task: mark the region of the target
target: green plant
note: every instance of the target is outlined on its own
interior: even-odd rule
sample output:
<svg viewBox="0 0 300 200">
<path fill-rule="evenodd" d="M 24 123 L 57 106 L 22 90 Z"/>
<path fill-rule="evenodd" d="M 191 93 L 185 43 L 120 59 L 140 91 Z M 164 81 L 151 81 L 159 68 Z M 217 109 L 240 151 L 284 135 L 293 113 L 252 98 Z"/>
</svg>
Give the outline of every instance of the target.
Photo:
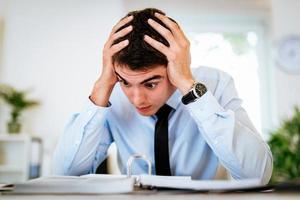
<svg viewBox="0 0 300 200">
<path fill-rule="evenodd" d="M 271 182 L 277 182 L 286 181 L 300 177 L 300 111 L 298 107 L 295 107 L 295 113 L 293 117 L 287 120 L 285 120 L 280 128 L 274 132 L 272 134 L 268 143 L 270 147 L 273 154 L 274 164 L 273 174 L 272 175 Z"/>
<path fill-rule="evenodd" d="M 8 124 L 19 124 L 19 118 L 21 114 L 24 110 L 37 105 L 39 104 L 39 102 L 34 100 L 30 100 L 26 98 L 27 91 L 19 91 L 12 87 L 8 85 L 2 84 L 0 84 L 0 98 L 2 98 L 11 108 L 11 118 Z"/>
</svg>

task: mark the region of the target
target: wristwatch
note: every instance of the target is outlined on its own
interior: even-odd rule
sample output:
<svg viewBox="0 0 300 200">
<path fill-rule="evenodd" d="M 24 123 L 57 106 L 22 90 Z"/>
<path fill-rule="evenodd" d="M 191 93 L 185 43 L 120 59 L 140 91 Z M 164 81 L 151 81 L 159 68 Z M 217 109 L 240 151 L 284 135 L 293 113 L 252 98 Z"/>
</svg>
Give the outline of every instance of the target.
<svg viewBox="0 0 300 200">
<path fill-rule="evenodd" d="M 190 103 L 195 101 L 205 94 L 207 91 L 207 89 L 205 85 L 199 82 L 195 82 L 190 90 L 187 94 L 182 97 L 182 103 L 186 105 Z"/>
</svg>

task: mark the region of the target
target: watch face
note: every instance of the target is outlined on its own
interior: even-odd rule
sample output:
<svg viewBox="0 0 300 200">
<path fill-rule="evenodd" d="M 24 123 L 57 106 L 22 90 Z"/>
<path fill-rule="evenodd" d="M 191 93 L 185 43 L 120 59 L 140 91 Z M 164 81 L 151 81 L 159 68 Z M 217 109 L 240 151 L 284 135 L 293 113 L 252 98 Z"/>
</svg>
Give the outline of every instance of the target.
<svg viewBox="0 0 300 200">
<path fill-rule="evenodd" d="M 197 93 L 198 97 L 200 97 L 205 94 L 207 90 L 205 86 L 206 85 L 200 84 L 202 83 L 197 83 L 195 86 L 195 92 Z"/>
<path fill-rule="evenodd" d="M 195 101 L 207 92 L 207 90 L 206 86 L 198 82 L 199 83 L 194 84 L 192 90 L 182 97 L 182 103 L 186 105 L 190 103 L 190 102 L 194 102 Z"/>
</svg>

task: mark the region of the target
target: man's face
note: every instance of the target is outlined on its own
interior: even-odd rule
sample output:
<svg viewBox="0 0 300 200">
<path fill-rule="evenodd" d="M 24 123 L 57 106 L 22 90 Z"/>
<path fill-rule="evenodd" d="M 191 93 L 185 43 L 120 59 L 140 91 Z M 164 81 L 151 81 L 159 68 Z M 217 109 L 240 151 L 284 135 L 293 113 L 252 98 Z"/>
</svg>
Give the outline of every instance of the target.
<svg viewBox="0 0 300 200">
<path fill-rule="evenodd" d="M 129 100 L 135 107 L 139 113 L 144 116 L 149 116 L 155 114 L 161 106 L 165 104 L 165 103 L 175 90 L 176 89 L 170 82 L 167 75 L 167 71 L 166 67 L 162 65 L 159 65 L 156 67 L 144 70 L 133 71 L 127 67 L 116 66 L 115 70 L 122 89 L 125 94 Z"/>
</svg>

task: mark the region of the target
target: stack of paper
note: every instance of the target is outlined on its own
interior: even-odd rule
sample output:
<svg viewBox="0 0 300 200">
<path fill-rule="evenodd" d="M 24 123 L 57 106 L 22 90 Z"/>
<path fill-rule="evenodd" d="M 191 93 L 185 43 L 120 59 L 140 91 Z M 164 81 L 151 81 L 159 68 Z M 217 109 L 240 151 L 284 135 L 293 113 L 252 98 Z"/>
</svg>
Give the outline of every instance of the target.
<svg viewBox="0 0 300 200">
<path fill-rule="evenodd" d="M 232 180 L 233 181 L 217 180 L 192 180 L 191 177 L 185 176 L 167 176 L 141 175 L 129 177 L 122 175 L 109 175 L 89 174 L 91 175 L 77 176 L 56 176 L 44 177 L 28 181 L 24 183 L 16 184 L 14 186 L 13 193 L 32 194 L 92 194 L 115 193 L 126 193 L 133 192 L 135 187 L 150 188 L 163 188 L 183 190 L 206 191 L 228 191 L 255 188 L 261 186 L 259 179 Z M 5 187 L 12 189 L 11 185 Z"/>
<path fill-rule="evenodd" d="M 20 193 L 24 194 L 28 193 L 45 194 L 92 194 L 115 193 L 125 193 L 132 192 L 134 188 L 134 184 L 135 180 L 134 178 L 122 177 L 108 177 L 104 176 L 96 177 L 57 176 L 53 176 L 51 177 L 45 177 L 31 180 L 24 183 L 16 184 L 13 193 Z"/>
<path fill-rule="evenodd" d="M 192 180 L 191 177 L 169 176 L 168 177 L 164 176 L 141 175 L 140 174 L 139 180 L 139 184 L 144 187 L 157 188 L 181 189 L 187 190 L 206 191 L 215 191 L 238 190 L 252 188 L 262 186 L 260 180 L 261 179 L 255 179 L 233 180 L 230 181 L 226 180 Z"/>
</svg>

